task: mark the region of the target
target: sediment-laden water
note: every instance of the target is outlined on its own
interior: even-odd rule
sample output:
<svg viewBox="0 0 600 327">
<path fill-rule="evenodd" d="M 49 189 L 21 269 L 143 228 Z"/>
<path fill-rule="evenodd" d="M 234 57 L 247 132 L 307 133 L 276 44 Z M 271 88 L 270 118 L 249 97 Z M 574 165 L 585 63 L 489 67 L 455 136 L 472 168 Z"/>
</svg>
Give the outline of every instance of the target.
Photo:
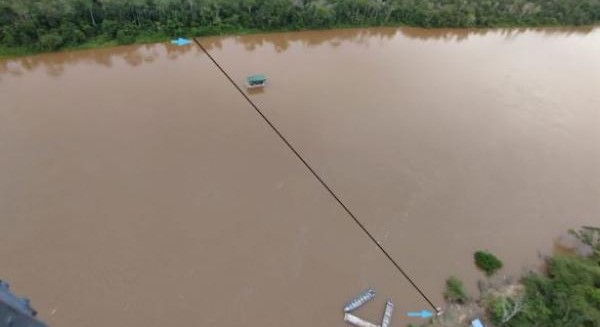
<svg viewBox="0 0 600 327">
<path fill-rule="evenodd" d="M 392 266 L 195 45 L 181 48 L 159 44 L 43 55 L 0 62 L 0 257 L 0 277 L 11 282 L 16 292 L 30 297 L 41 318 L 53 326 L 154 326 L 177 325 L 218 326 L 344 326 L 342 308 L 348 299 L 370 286 L 378 289 L 377 297 L 356 315 L 379 323 L 387 298 L 394 298 L 394 326 L 419 321 L 405 317 L 405 312 L 427 309 L 427 303 Z M 240 85 L 247 74 L 263 73 L 270 79 L 267 89 L 249 95 L 431 299 L 439 304 L 446 276 L 461 276 L 475 293 L 475 280 L 485 277 L 472 265 L 472 251 L 488 248 L 507 264 L 502 273 L 516 273 L 540 263 L 538 256 L 552 251 L 552 240 L 569 227 L 598 224 L 600 220 L 600 29 L 419 30 L 387 28 L 288 33 L 204 39 L 200 40 Z"/>
</svg>

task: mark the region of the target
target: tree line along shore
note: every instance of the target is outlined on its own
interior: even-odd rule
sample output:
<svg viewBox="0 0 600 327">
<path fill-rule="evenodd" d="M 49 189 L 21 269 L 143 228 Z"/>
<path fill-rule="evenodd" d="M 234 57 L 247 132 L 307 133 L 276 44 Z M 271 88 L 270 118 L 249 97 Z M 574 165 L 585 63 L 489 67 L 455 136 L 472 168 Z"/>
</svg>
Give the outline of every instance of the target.
<svg viewBox="0 0 600 327">
<path fill-rule="evenodd" d="M 0 0 L 0 55 L 4 57 L 74 48 L 84 48 L 157 41 L 176 36 L 198 36 L 275 31 L 283 31 L 345 27 L 388 26 L 411 26 L 431 28 L 443 27 L 462 28 L 560 26 L 594 25 L 600 22 L 600 0 Z"/>
<path fill-rule="evenodd" d="M 486 273 L 486 278 L 478 283 L 479 294 L 475 297 L 468 294 L 459 278 L 452 276 L 448 278 L 444 294 L 447 304 L 446 312 L 421 327 L 469 327 L 472 319 L 480 319 L 485 322 L 485 327 L 600 327 L 600 227 L 583 227 L 579 231 L 572 230 L 559 238 L 555 244 L 557 249 L 555 254 L 545 258 L 545 263 L 542 269 L 530 270 L 522 276 L 514 277 L 503 275 L 497 272 L 502 268 L 502 261 L 489 252 L 479 251 L 474 255 L 474 263 Z"/>
</svg>

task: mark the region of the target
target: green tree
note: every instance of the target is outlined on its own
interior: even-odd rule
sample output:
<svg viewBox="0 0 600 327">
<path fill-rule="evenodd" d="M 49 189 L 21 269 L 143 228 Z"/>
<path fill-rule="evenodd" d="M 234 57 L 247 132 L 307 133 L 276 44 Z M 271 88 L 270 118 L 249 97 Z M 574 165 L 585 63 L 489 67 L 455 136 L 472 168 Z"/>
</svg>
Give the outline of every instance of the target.
<svg viewBox="0 0 600 327">
<path fill-rule="evenodd" d="M 503 263 L 496 256 L 489 252 L 483 251 L 477 251 L 474 255 L 475 262 L 477 266 L 481 269 L 485 271 L 488 276 L 493 274 L 503 266 Z"/>
<path fill-rule="evenodd" d="M 39 47 L 41 50 L 48 51 L 56 50 L 57 49 L 63 45 L 63 40 L 61 36 L 56 32 L 48 32 L 40 37 L 39 42 Z"/>
</svg>

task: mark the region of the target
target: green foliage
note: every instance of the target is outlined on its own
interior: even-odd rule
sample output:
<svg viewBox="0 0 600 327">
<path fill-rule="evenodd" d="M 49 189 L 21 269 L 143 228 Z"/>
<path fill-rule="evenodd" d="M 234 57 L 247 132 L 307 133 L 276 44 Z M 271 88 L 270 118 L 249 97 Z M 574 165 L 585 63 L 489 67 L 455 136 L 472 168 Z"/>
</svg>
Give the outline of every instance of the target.
<svg viewBox="0 0 600 327">
<path fill-rule="evenodd" d="M 8 48 L 1 46 L 0 47 L 0 59 L 5 59 L 14 57 L 23 56 L 30 54 L 31 50 L 24 48 L 12 47 Z"/>
<path fill-rule="evenodd" d="M 488 276 L 493 274 L 503 266 L 503 263 L 494 255 L 488 252 L 484 251 L 477 251 L 474 255 L 475 262 L 477 266 L 481 269 L 485 271 Z"/>
<path fill-rule="evenodd" d="M 503 303 L 507 300 L 503 297 L 497 297 L 493 299 L 492 299 L 488 305 L 488 311 L 490 314 L 491 321 L 496 325 L 501 325 L 502 323 L 502 315 L 503 317 L 505 311 Z"/>
<path fill-rule="evenodd" d="M 444 296 L 447 301 L 455 303 L 464 303 L 469 299 L 464 289 L 463 283 L 457 277 L 452 276 L 447 279 L 446 284 L 446 289 L 444 293 Z"/>
<path fill-rule="evenodd" d="M 64 44 L 64 40 L 63 39 L 57 32 L 53 31 L 47 33 L 40 36 L 39 45 L 38 45 L 40 49 L 46 51 L 50 51 L 55 50 L 59 48 Z"/>
<path fill-rule="evenodd" d="M 66 46 L 73 47 L 99 39 L 113 40 L 117 43 L 128 43 L 153 35 L 169 36 L 218 34 L 227 32 L 307 29 L 347 26 L 409 25 L 427 27 L 481 27 L 504 26 L 579 25 L 591 25 L 600 22 L 600 0 L 498 0 L 494 1 L 468 0 L 142 0 L 0 0 L 0 46 L 20 48 L 26 47 L 32 50 L 51 50 Z"/>
<path fill-rule="evenodd" d="M 525 306 L 523 297 L 514 297 L 506 296 L 500 295 L 502 296 L 496 296 L 491 299 L 488 304 L 488 311 L 490 315 L 491 321 L 496 325 L 501 326 L 505 325 L 510 322 L 513 318 L 523 310 Z"/>
<path fill-rule="evenodd" d="M 571 256 L 556 256 L 549 260 L 547 276 L 532 274 L 526 277 L 523 281 L 525 288 L 524 310 L 515 315 L 505 326 L 512 327 L 543 326 L 548 327 L 600 327 L 600 265 L 590 259 Z"/>
</svg>

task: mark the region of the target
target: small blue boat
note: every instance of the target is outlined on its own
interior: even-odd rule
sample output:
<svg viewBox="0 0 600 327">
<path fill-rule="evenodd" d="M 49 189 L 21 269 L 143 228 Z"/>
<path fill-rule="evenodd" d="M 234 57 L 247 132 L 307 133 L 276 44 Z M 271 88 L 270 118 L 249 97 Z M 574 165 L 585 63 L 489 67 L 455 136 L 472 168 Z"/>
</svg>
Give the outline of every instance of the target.
<svg viewBox="0 0 600 327">
<path fill-rule="evenodd" d="M 476 319 L 472 321 L 471 324 L 472 327 L 485 327 L 482 322 L 478 319 Z"/>
<path fill-rule="evenodd" d="M 375 290 L 371 289 L 368 289 L 360 294 L 356 297 L 347 303 L 345 307 L 344 308 L 344 312 L 347 313 L 351 312 L 357 309 L 375 297 Z"/>
<path fill-rule="evenodd" d="M 179 46 L 184 46 L 190 44 L 191 44 L 192 41 L 191 40 L 179 37 L 179 38 L 171 40 L 171 44 L 172 44 Z"/>
</svg>

